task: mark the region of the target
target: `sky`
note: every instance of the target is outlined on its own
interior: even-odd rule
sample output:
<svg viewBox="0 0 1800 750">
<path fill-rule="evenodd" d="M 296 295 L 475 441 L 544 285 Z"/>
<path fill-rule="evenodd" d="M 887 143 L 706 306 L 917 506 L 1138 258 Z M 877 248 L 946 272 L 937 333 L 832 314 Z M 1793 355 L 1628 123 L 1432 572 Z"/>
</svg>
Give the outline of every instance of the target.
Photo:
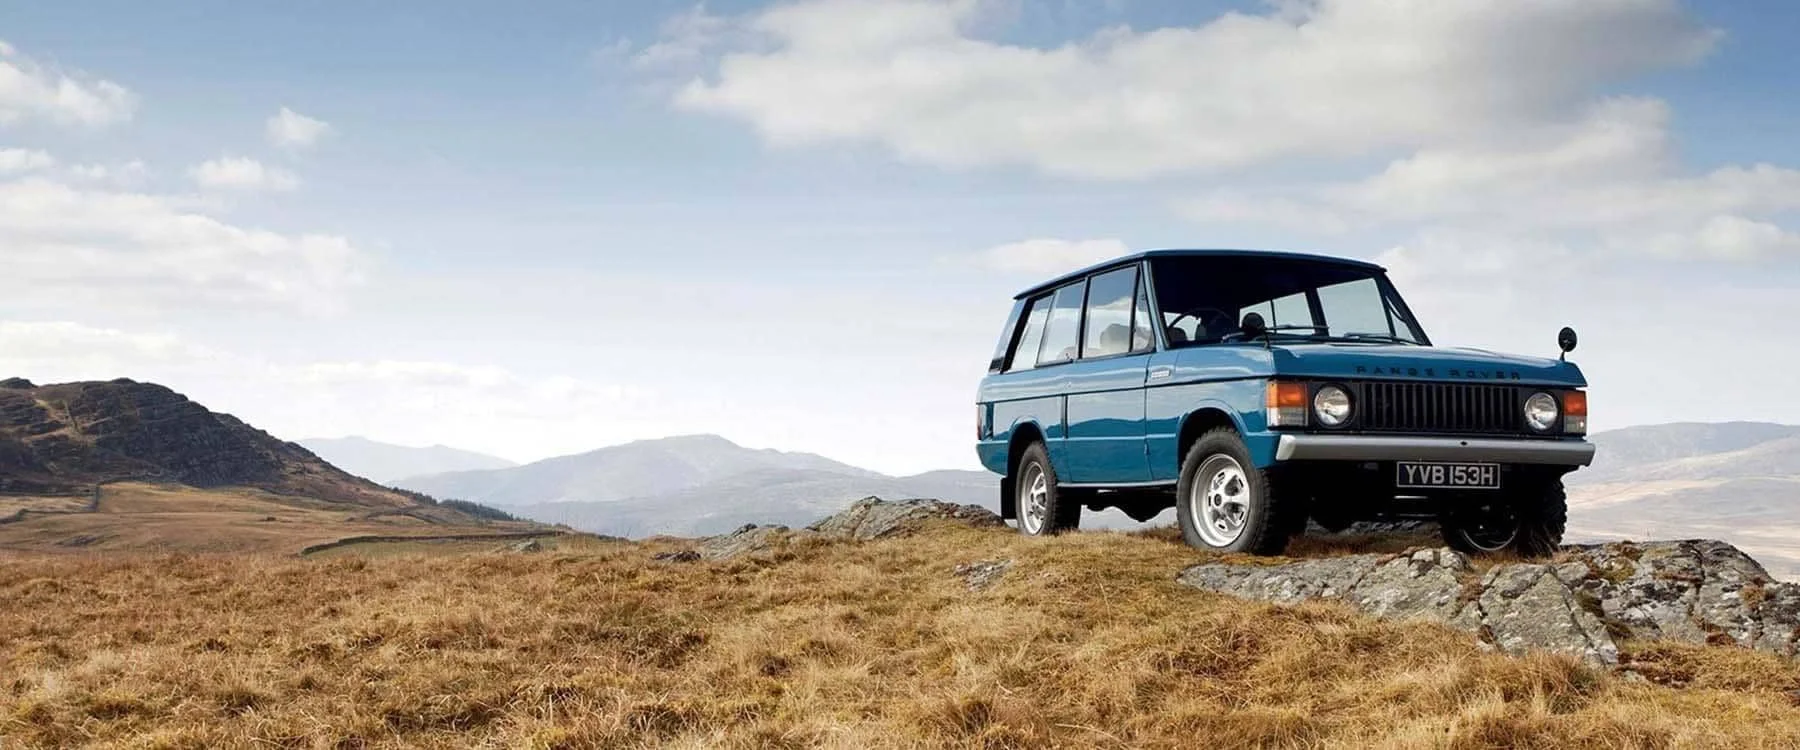
<svg viewBox="0 0 1800 750">
<path fill-rule="evenodd" d="M 1321 0 L 1151 3 L 1146 0 L 843 0 L 502 4 L 453 1 L 274 5 L 215 1 L 154 5 L 120 2 L 7 3 L 0 14 L 0 373 L 47 382 L 124 377 L 160 383 L 287 439 L 357 435 L 404 445 L 446 444 L 523 462 L 671 434 L 716 433 L 751 447 L 806 451 L 890 473 L 975 467 L 972 399 L 1014 294 L 1045 277 L 1134 249 L 1247 246 L 1359 257 L 1384 264 L 1436 344 L 1555 356 L 1558 327 L 1576 327 L 1597 430 L 1676 420 L 1799 420 L 1800 331 L 1800 52 L 1800 6 L 1789 2 Z"/>
</svg>

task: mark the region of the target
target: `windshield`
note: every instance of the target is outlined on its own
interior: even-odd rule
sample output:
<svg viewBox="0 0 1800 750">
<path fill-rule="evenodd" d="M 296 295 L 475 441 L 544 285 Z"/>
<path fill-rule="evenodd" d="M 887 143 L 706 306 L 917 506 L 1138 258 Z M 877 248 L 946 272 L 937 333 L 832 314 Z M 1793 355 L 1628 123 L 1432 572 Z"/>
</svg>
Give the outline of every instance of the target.
<svg viewBox="0 0 1800 750">
<path fill-rule="evenodd" d="M 1424 345 L 1428 342 L 1383 274 L 1367 268 L 1299 258 L 1244 256 L 1196 256 L 1153 259 L 1152 270 L 1159 307 L 1171 346 L 1224 341 L 1238 332 L 1245 314 L 1258 312 L 1273 335 L 1326 340 L 1394 342 Z"/>
</svg>

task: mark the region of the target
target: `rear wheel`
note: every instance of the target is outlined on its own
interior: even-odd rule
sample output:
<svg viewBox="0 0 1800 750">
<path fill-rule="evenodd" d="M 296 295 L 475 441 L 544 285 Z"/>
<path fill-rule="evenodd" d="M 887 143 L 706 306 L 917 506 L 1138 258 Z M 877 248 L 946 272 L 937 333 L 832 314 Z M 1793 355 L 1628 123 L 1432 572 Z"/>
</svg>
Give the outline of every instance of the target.
<svg viewBox="0 0 1800 750">
<path fill-rule="evenodd" d="M 1207 432 L 1192 445 L 1184 458 L 1177 486 L 1177 514 L 1184 541 L 1191 546 L 1207 550 L 1272 555 L 1284 551 L 1294 524 L 1287 507 L 1275 491 L 1269 473 L 1256 468 L 1243 441 L 1234 430 L 1221 428 Z"/>
<path fill-rule="evenodd" d="M 1471 554 L 1490 554 L 1510 552 L 1526 557 L 1544 557 L 1554 554 L 1560 544 L 1566 527 L 1567 511 L 1566 494 L 1560 478 L 1546 481 L 1531 481 L 1523 486 L 1490 499 L 1453 508 L 1444 513 L 1440 523 L 1445 541 L 1452 548 Z"/>
<path fill-rule="evenodd" d="M 1042 442 L 1032 442 L 1020 455 L 1017 465 L 1015 507 L 1020 533 L 1032 536 L 1048 536 L 1079 528 L 1080 508 L 1079 504 L 1059 493 L 1057 476 Z"/>
</svg>

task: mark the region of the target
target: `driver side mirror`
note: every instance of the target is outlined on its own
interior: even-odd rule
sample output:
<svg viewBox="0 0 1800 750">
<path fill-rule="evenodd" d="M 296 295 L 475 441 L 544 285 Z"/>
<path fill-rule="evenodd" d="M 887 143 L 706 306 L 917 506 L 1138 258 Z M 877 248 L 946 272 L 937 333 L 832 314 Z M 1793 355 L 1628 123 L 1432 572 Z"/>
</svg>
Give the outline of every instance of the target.
<svg viewBox="0 0 1800 750">
<path fill-rule="evenodd" d="M 1249 312 L 1243 317 L 1240 328 L 1244 336 L 1248 338 L 1254 338 L 1262 335 L 1267 332 L 1266 324 L 1262 316 L 1256 312 Z"/>
<path fill-rule="evenodd" d="M 1576 347 L 1578 340 L 1576 332 L 1573 328 L 1565 326 L 1559 331 L 1558 338 L 1558 344 L 1560 349 L 1565 357 L 1567 353 L 1573 351 Z"/>
</svg>

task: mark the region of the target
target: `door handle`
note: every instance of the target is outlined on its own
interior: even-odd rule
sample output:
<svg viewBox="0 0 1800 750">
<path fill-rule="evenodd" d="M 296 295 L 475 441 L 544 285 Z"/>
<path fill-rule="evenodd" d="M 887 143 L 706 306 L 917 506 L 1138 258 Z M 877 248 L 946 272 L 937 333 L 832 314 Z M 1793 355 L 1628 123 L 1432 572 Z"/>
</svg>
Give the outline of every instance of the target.
<svg viewBox="0 0 1800 750">
<path fill-rule="evenodd" d="M 1159 366 L 1148 369 L 1148 379 L 1160 379 L 1169 377 L 1173 375 L 1174 369 L 1172 366 Z"/>
</svg>

